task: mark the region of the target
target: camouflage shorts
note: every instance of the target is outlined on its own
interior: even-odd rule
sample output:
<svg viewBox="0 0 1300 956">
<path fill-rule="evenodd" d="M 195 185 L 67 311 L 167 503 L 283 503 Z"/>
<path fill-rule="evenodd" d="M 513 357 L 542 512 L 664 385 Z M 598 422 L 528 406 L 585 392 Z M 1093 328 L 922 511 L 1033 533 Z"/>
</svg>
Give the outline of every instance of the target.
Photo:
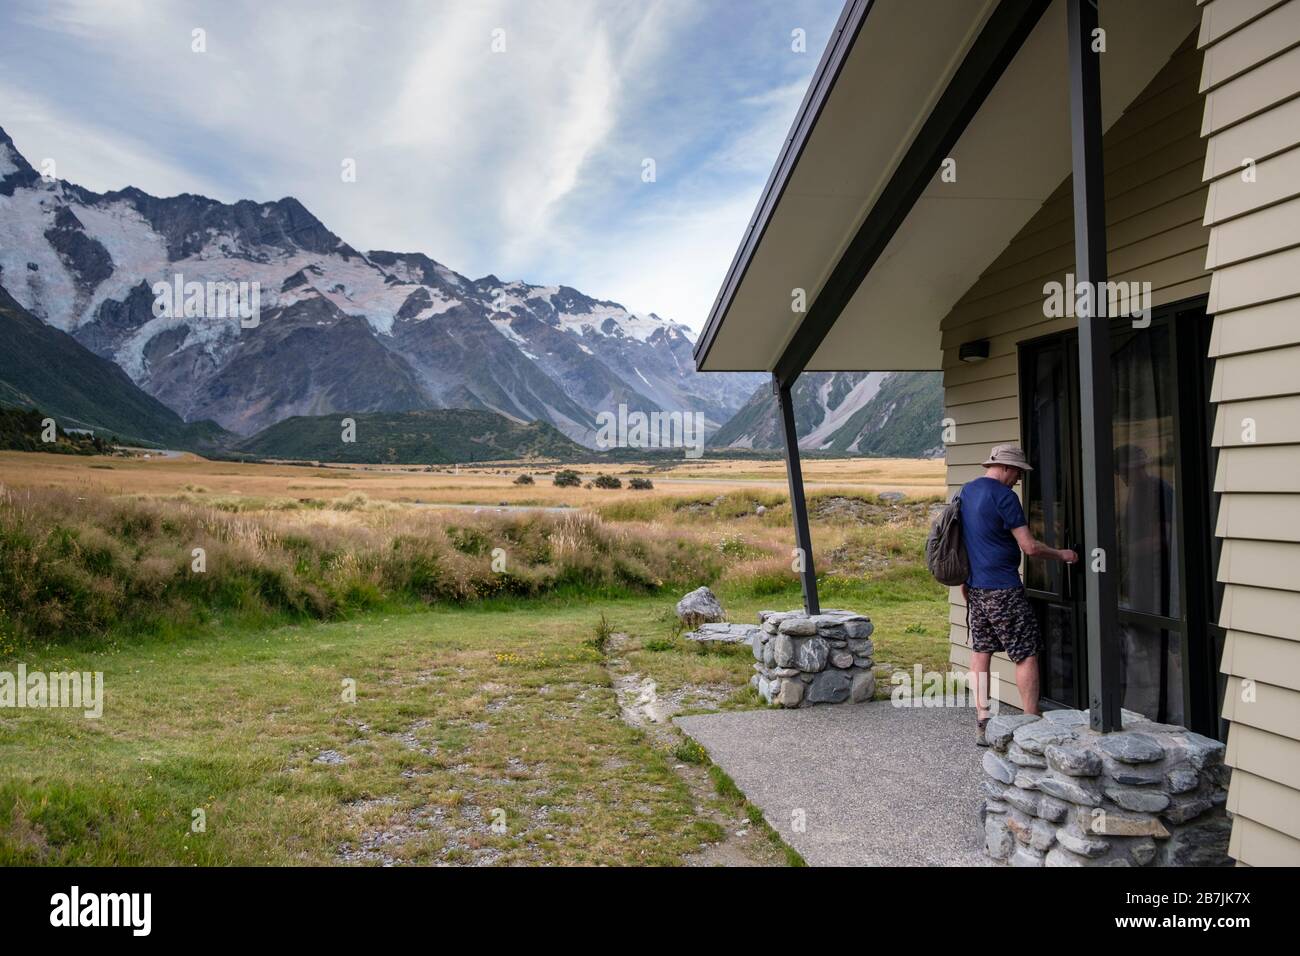
<svg viewBox="0 0 1300 956">
<path fill-rule="evenodd" d="M 984 589 L 968 587 L 969 625 L 973 651 L 988 653 L 1004 651 L 1012 661 L 1018 663 L 1039 652 L 1041 645 L 1039 625 L 1022 587 L 1002 589 Z"/>
</svg>

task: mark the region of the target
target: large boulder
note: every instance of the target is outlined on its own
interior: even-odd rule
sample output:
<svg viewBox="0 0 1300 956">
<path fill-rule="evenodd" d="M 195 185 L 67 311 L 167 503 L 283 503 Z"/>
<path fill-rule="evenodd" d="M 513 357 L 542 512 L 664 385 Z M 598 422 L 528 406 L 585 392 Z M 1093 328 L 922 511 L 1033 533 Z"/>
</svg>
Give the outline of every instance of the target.
<svg viewBox="0 0 1300 956">
<path fill-rule="evenodd" d="M 717 598 L 707 586 L 703 586 L 684 596 L 677 604 L 676 611 L 679 620 L 688 628 L 697 629 L 703 624 L 720 622 L 725 619 L 725 612 Z"/>
</svg>

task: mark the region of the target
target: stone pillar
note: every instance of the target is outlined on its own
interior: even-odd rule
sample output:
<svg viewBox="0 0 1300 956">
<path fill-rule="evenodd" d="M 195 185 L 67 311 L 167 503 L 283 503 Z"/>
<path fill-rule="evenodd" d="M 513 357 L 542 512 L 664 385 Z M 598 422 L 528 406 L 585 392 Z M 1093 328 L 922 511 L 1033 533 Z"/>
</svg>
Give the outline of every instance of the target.
<svg viewBox="0 0 1300 956">
<path fill-rule="evenodd" d="M 750 682 L 768 703 L 784 707 L 799 707 L 823 703 L 862 702 L 874 696 L 872 622 L 863 615 L 841 610 L 827 610 L 811 617 L 802 611 L 781 612 L 763 611 L 759 613 L 759 629 L 752 641 L 756 673 Z"/>
<path fill-rule="evenodd" d="M 1015 866 L 1188 866 L 1231 865 L 1226 849 L 1231 827 L 1225 811 L 1229 770 L 1223 763 L 1225 745 L 1178 726 L 1155 723 L 1131 711 L 1122 711 L 1123 730 L 1104 735 L 1091 731 L 1087 711 L 1054 710 L 1040 717 L 1024 715 L 994 717 L 985 731 L 991 748 L 983 756 L 985 801 L 981 813 L 987 855 L 1000 863 Z"/>
</svg>

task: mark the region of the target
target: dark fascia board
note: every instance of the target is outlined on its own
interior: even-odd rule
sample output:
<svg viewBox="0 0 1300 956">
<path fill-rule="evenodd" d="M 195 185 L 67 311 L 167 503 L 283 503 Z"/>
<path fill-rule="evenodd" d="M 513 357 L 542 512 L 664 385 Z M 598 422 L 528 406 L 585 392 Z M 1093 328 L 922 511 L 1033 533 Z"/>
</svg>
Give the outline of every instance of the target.
<svg viewBox="0 0 1300 956">
<path fill-rule="evenodd" d="M 847 0 L 774 167 L 701 334 L 694 347 L 693 354 L 697 370 L 705 359 L 784 192 L 791 176 L 846 61 L 872 4 L 872 0 Z"/>
<path fill-rule="evenodd" d="M 803 371 L 842 312 L 955 145 L 1052 0 L 1001 0 L 985 25 L 889 181 L 832 272 L 777 363 L 774 373 L 781 381 L 789 381 Z"/>
</svg>

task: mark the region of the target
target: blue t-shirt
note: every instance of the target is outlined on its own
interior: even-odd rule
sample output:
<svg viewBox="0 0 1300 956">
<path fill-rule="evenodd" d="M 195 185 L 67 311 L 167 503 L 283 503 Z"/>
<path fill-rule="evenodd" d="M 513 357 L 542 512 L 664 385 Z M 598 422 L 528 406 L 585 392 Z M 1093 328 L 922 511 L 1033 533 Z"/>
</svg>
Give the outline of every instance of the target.
<svg viewBox="0 0 1300 956">
<path fill-rule="evenodd" d="M 1021 552 L 1011 531 L 1028 524 L 1019 498 L 1013 490 L 995 479 L 986 476 L 975 479 L 965 485 L 961 492 L 961 521 L 963 538 L 971 566 L 969 586 L 984 589 L 1002 589 L 1022 586 L 1019 571 Z"/>
</svg>

